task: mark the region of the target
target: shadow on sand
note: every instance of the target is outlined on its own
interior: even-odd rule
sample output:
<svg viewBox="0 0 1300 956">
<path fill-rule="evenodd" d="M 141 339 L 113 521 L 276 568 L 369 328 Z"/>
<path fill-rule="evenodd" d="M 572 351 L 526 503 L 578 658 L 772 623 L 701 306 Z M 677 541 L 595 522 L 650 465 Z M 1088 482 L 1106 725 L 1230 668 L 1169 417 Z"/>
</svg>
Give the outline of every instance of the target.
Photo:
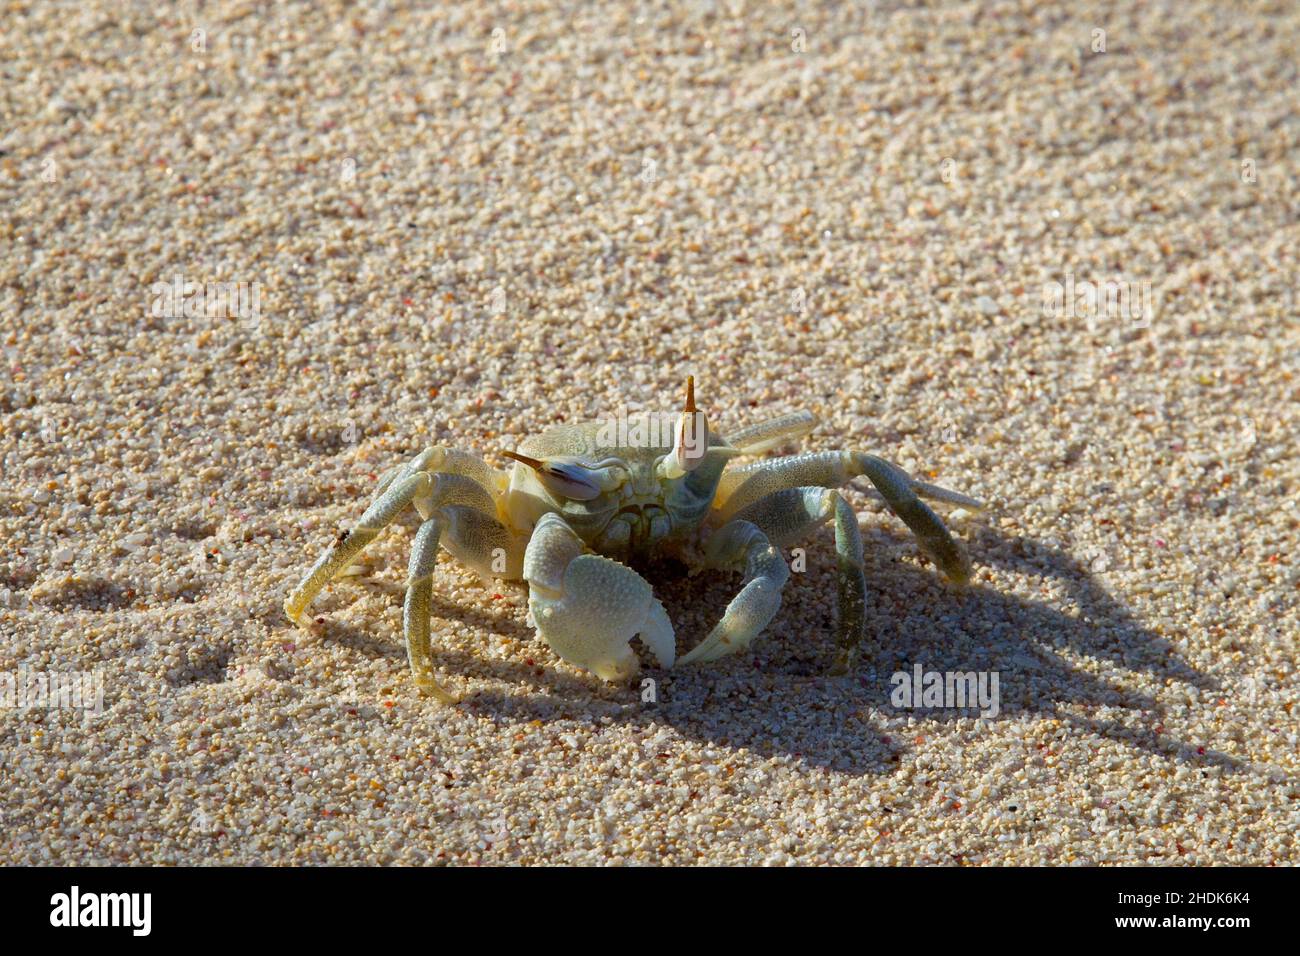
<svg viewBox="0 0 1300 956">
<path fill-rule="evenodd" d="M 786 589 L 783 611 L 747 654 L 711 666 L 667 671 L 647 666 L 641 676 L 654 679 L 656 702 L 643 702 L 641 687 L 611 687 L 593 678 L 557 668 L 553 655 L 511 608 L 495 614 L 435 598 L 435 616 L 513 637 L 536 648 L 535 665 L 436 650 L 437 665 L 444 674 L 480 686 L 458 705 L 467 712 L 499 722 L 572 720 L 669 727 L 693 739 L 768 756 L 786 754 L 811 767 L 858 775 L 891 772 L 905 747 L 873 721 L 876 714 L 902 714 L 891 702 L 891 675 L 920 663 L 926 671 L 998 671 L 1001 706 L 994 723 L 1041 715 L 1173 761 L 1235 769 L 1240 762 L 1221 752 L 1205 751 L 1162 733 L 1161 702 L 1128 686 L 1132 672 L 1210 692 L 1216 683 L 1184 662 L 1169 642 L 1137 621 L 1079 561 L 1062 551 L 1031 539 L 1009 539 L 988 528 L 979 528 L 969 545 L 974 563 L 1063 588 L 1067 599 L 1027 600 L 981 584 L 959 591 L 942 583 L 933 571 L 897 557 L 915 545 L 902 535 L 875 525 L 863 528 L 867 547 L 868 635 L 861 659 L 851 676 L 828 677 L 834 619 L 822 608 L 833 599 L 833 552 L 822 541 L 809 543 L 809 582 L 801 589 L 796 574 Z M 681 568 L 653 578 L 672 619 L 694 602 L 723 609 L 738 580 L 717 574 L 687 578 Z M 405 663 L 401 642 L 327 618 L 322 635 L 366 654 Z M 943 722 L 976 716 L 976 710 L 917 709 L 906 713 Z M 803 641 L 789 621 L 822 620 L 819 634 Z M 401 586 L 372 580 L 365 585 L 401 598 Z M 1068 658 L 1087 658 L 1102 677 L 1076 667 Z M 679 650 L 695 639 L 679 632 Z"/>
</svg>

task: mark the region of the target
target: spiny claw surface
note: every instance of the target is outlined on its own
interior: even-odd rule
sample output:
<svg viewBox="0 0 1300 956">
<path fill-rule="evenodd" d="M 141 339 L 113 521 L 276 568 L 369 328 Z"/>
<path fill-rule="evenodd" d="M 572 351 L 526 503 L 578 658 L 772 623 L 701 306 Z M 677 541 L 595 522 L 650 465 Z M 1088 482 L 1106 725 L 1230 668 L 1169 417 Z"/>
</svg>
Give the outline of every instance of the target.
<svg viewBox="0 0 1300 956">
<path fill-rule="evenodd" d="M 654 597 L 650 585 L 631 569 L 601 555 L 583 554 L 570 561 L 563 575 L 562 594 L 531 582 L 529 607 L 537 629 L 560 658 L 590 670 L 607 681 L 622 681 L 633 677 L 638 669 L 637 659 L 628 642 L 638 634 L 663 668 L 671 667 L 675 657 L 675 642 L 672 626 L 660 602 Z"/>
</svg>

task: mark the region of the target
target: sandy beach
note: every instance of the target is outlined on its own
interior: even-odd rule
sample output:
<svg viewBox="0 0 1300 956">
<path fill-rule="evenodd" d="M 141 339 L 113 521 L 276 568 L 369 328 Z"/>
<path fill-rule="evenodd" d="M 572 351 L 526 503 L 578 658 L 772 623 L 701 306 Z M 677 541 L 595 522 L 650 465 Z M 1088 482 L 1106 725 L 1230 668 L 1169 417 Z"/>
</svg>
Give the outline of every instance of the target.
<svg viewBox="0 0 1300 956">
<path fill-rule="evenodd" d="M 1300 107 L 1300 7 L 1290 3 L 650 3 L 122 4 L 0 4 L 0 864 L 1297 864 L 1300 815 L 1296 661 L 1300 643 Z M 837 559 L 829 527 L 810 537 L 777 617 L 747 652 L 704 667 L 642 668 L 650 684 L 609 685 L 559 659 L 527 622 L 527 588 L 486 582 L 443 553 L 434 572 L 433 649 L 438 678 L 464 697 L 453 707 L 414 694 L 402 637 L 402 598 L 416 521 L 402 519 L 314 603 L 309 630 L 285 620 L 284 595 L 370 500 L 377 477 L 433 443 L 471 450 L 504 468 L 502 452 L 553 424 L 679 408 L 686 375 L 720 433 L 802 408 L 820 420 L 798 449 L 869 451 L 988 504 L 981 513 L 941 508 L 976 569 L 965 590 L 946 583 L 865 480 L 846 486 L 866 543 L 868 639 L 852 673 L 833 678 Z M 685 651 L 710 630 L 741 581 L 664 562 L 647 572 Z M 997 708 L 899 706 L 895 674 L 996 674 Z"/>
</svg>

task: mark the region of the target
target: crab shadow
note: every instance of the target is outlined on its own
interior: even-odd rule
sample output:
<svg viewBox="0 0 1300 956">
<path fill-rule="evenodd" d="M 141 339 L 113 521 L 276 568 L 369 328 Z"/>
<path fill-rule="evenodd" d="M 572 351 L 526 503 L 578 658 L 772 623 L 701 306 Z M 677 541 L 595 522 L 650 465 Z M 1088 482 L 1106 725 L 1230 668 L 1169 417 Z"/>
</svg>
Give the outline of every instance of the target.
<svg viewBox="0 0 1300 956">
<path fill-rule="evenodd" d="M 483 719 L 514 724 L 566 721 L 670 728 L 691 739 L 852 775 L 893 772 L 907 746 L 892 736 L 880 715 L 948 722 L 979 716 L 976 709 L 899 709 L 892 699 L 895 673 L 983 671 L 999 674 L 999 707 L 992 723 L 1044 716 L 1173 762 L 1236 769 L 1240 762 L 1221 752 L 1203 751 L 1162 731 L 1162 702 L 1139 688 L 1180 684 L 1200 692 L 1215 690 L 1216 681 L 1185 663 L 1172 644 L 1140 622 L 1076 558 L 1039 540 L 1006 537 L 981 527 L 969 545 L 975 564 L 1034 579 L 1058 596 L 1032 600 L 980 584 L 957 590 L 902 554 L 916 551 L 912 540 L 876 525 L 863 528 L 867 552 L 867 636 L 859 663 L 847 677 L 828 677 L 834 629 L 834 553 L 823 542 L 808 543 L 808 571 L 787 583 L 782 612 L 746 653 L 708 666 L 661 670 L 645 657 L 641 685 L 613 687 L 559 663 L 513 608 L 491 613 L 434 596 L 434 616 L 511 637 L 537 649 L 527 661 L 483 657 L 445 649 L 435 653 L 439 670 L 474 689 L 457 706 Z M 706 608 L 719 615 L 739 581 L 721 574 L 692 577 L 680 572 L 651 579 L 675 623 Z M 324 626 L 324 638 L 405 667 L 401 642 L 331 619 Z M 369 582 L 388 594 L 401 595 L 400 585 Z M 695 640 L 679 626 L 679 650 Z"/>
</svg>

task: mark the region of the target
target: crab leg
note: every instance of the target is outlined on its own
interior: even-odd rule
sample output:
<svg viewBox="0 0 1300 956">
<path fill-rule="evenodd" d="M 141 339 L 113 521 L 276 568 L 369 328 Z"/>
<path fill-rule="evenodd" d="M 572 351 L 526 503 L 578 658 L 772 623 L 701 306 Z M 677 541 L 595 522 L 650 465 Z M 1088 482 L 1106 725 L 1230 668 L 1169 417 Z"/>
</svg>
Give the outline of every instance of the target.
<svg viewBox="0 0 1300 956">
<path fill-rule="evenodd" d="M 782 588 L 788 578 L 789 570 L 781 554 L 759 527 L 749 521 L 735 520 L 718 529 L 705 544 L 705 563 L 708 568 L 745 571 L 745 580 L 741 590 L 729 604 L 721 620 L 701 643 L 680 659 L 681 664 L 711 661 L 744 649 L 772 619 L 780 608 Z"/>
<path fill-rule="evenodd" d="M 518 580 L 522 577 L 527 537 L 514 532 L 492 517 L 475 508 L 463 505 L 445 505 L 438 510 L 447 523 L 442 545 L 453 557 L 485 578 L 493 579 Z"/>
<path fill-rule="evenodd" d="M 838 568 L 838 596 L 839 618 L 836 643 L 839 650 L 832 673 L 845 673 L 851 667 L 864 633 L 866 593 L 862 539 L 856 514 L 837 490 L 815 486 L 808 486 L 777 491 L 749 505 L 738 514 L 735 520 L 750 522 L 764 532 L 775 545 L 785 547 L 805 537 L 808 532 L 833 517 Z"/>
<path fill-rule="evenodd" d="M 486 514 L 494 514 L 496 510 L 495 501 L 487 490 L 470 478 L 454 474 L 438 473 L 431 476 L 431 483 L 426 492 L 416 497 L 413 503 L 423 518 L 428 518 L 435 510 L 448 506 L 465 506 Z"/>
<path fill-rule="evenodd" d="M 508 475 L 490 466 L 479 456 L 470 452 L 442 446 L 429 446 L 410 461 L 391 469 L 380 477 L 375 494 L 382 494 L 392 482 L 421 471 L 426 472 L 460 476 L 471 480 L 483 488 L 494 498 L 502 492 L 508 483 Z"/>
<path fill-rule="evenodd" d="M 639 665 L 628 641 L 638 634 L 664 668 L 672 666 L 675 650 L 672 624 L 646 581 L 633 570 L 604 556 L 588 553 L 582 541 L 557 513 L 546 513 L 536 525 L 524 556 L 523 574 L 529 585 L 529 606 L 534 625 L 558 656 L 609 681 L 626 680 L 635 674 Z"/>
<path fill-rule="evenodd" d="M 865 631 L 866 588 L 864 570 L 863 544 L 857 517 L 848 503 L 837 491 L 833 491 L 834 522 L 837 557 L 838 602 L 839 620 L 837 632 L 837 656 L 831 670 L 835 674 L 848 673 L 855 659 Z M 828 503 L 823 499 L 822 508 Z"/>
<path fill-rule="evenodd" d="M 408 506 L 419 496 L 429 495 L 432 480 L 428 474 L 421 472 L 397 480 L 367 508 L 354 528 L 330 547 L 317 561 L 305 577 L 287 597 L 284 604 L 285 613 L 296 625 L 306 626 L 304 614 L 313 599 L 327 583 L 342 573 L 364 548 Z"/>
<path fill-rule="evenodd" d="M 486 578 L 518 579 L 521 575 L 525 538 L 514 534 L 490 516 L 466 505 L 439 504 L 435 495 L 436 513 L 423 522 L 416 534 L 409 565 L 403 620 L 411 671 L 418 689 L 446 703 L 455 703 L 457 698 L 437 682 L 433 675 L 430 647 L 430 606 L 432 598 L 432 577 L 439 545 Z M 437 475 L 440 480 L 453 476 Z"/>
<path fill-rule="evenodd" d="M 811 431 L 817 424 L 817 419 L 812 413 L 804 411 L 789 414 L 754 424 L 727 437 L 727 444 L 747 455 L 761 454 L 785 441 L 800 437 Z"/>
<path fill-rule="evenodd" d="M 430 650 L 430 607 L 432 596 L 432 575 L 435 565 L 443 524 L 439 517 L 431 517 L 423 522 L 416 534 L 409 563 L 407 587 L 404 603 L 403 622 L 409 662 L 414 680 L 420 692 L 433 695 L 445 703 L 455 703 L 457 699 L 434 679 Z"/>
<path fill-rule="evenodd" d="M 725 498 L 720 493 L 716 506 L 724 519 L 735 516 L 751 503 L 775 491 L 806 485 L 833 487 L 860 476 L 868 477 L 888 505 L 914 533 L 922 547 L 949 579 L 962 584 L 970 579 L 970 564 L 964 550 L 952 537 L 939 517 L 918 495 L 975 509 L 982 507 L 979 500 L 913 479 L 901 468 L 874 455 L 845 451 L 799 454 L 758 463 L 736 470 L 746 479 L 730 488 Z"/>
<path fill-rule="evenodd" d="M 492 516 L 497 508 L 491 492 L 470 475 L 412 470 L 414 464 L 434 459 L 444 464 L 469 463 L 472 471 L 474 461 L 486 468 L 486 464 L 468 453 L 458 452 L 460 459 L 429 454 L 441 449 L 431 449 L 409 463 L 389 472 L 380 481 L 381 491 L 359 520 L 357 527 L 325 553 L 285 601 L 286 614 L 297 624 L 304 625 L 304 611 L 328 582 L 338 577 L 365 547 L 406 507 L 413 504 L 424 520 L 441 513 L 447 533 L 446 548 L 487 577 L 518 578 L 522 559 L 522 543 Z"/>
</svg>

